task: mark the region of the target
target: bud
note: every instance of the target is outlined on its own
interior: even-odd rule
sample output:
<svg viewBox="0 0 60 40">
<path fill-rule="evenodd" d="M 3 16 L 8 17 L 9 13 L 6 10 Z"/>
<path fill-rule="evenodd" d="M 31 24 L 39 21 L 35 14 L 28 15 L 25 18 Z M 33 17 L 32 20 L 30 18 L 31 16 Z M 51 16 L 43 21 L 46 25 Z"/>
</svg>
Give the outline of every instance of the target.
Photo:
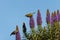
<svg viewBox="0 0 60 40">
<path fill-rule="evenodd" d="M 60 15 L 59 10 L 57 10 L 58 22 L 60 21 Z"/>
<path fill-rule="evenodd" d="M 16 26 L 16 30 L 18 30 L 18 32 L 16 34 L 16 40 L 21 40 L 20 33 L 18 27 L 19 26 Z"/>
<path fill-rule="evenodd" d="M 54 11 L 54 16 L 53 21 L 56 22 L 58 21 L 58 17 L 57 16 L 56 11 Z"/>
<path fill-rule="evenodd" d="M 54 15 L 52 11 L 51 20 L 51 26 L 53 26 L 53 17 Z"/>
<path fill-rule="evenodd" d="M 46 32 L 46 27 L 44 27 L 44 32 Z"/>
<path fill-rule="evenodd" d="M 37 18 L 37 24 L 40 25 L 42 24 L 42 21 L 40 11 L 38 9 Z"/>
<path fill-rule="evenodd" d="M 50 23 L 50 13 L 48 9 L 47 8 L 46 20 L 47 24 Z"/>
<path fill-rule="evenodd" d="M 16 40 L 21 40 L 20 33 L 18 31 L 16 35 Z"/>
<path fill-rule="evenodd" d="M 35 24 L 34 23 L 33 15 L 31 18 L 30 16 L 30 28 L 34 28 Z"/>
</svg>

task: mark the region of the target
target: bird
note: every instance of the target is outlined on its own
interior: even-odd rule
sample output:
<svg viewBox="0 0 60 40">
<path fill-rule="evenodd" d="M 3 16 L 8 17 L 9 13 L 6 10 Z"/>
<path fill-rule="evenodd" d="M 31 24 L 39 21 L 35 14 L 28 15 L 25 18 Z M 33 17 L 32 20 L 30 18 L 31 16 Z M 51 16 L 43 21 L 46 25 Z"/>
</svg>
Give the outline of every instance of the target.
<svg viewBox="0 0 60 40">
<path fill-rule="evenodd" d="M 12 35 L 16 35 L 16 34 L 19 30 L 17 24 L 16 26 L 16 30 L 11 33 L 10 36 Z"/>
<path fill-rule="evenodd" d="M 15 35 L 16 39 L 17 40 L 21 40 L 20 33 L 18 27 L 18 25 L 16 25 L 16 30 L 11 33 L 10 36 L 13 35 Z"/>
<path fill-rule="evenodd" d="M 23 33 L 26 33 L 26 26 L 24 22 L 23 21 L 23 26 L 22 24 L 23 29 Z"/>
<path fill-rule="evenodd" d="M 35 12 L 34 12 L 32 13 L 27 14 L 24 16 L 28 17 L 32 17 L 34 13 L 35 15 Z"/>
</svg>

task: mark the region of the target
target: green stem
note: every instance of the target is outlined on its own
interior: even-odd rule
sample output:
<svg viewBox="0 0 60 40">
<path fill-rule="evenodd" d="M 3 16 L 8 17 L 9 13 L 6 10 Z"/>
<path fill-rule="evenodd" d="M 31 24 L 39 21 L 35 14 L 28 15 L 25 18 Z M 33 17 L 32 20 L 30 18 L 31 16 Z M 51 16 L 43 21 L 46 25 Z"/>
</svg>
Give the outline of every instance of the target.
<svg viewBox="0 0 60 40">
<path fill-rule="evenodd" d="M 43 32 L 41 31 L 43 30 L 41 25 L 38 25 L 38 28 L 39 32 Z"/>
</svg>

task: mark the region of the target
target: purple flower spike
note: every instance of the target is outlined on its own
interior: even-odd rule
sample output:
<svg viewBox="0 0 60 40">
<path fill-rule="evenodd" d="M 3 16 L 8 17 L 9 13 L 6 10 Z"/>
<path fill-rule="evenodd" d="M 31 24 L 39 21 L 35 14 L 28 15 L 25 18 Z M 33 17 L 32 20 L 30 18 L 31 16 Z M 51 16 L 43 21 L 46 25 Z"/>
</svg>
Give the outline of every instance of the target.
<svg viewBox="0 0 60 40">
<path fill-rule="evenodd" d="M 37 25 L 41 25 L 42 23 L 41 15 L 39 10 L 38 9 L 37 18 Z"/>
<path fill-rule="evenodd" d="M 53 22 L 54 24 L 53 19 L 54 14 L 52 12 L 51 19 L 51 26 L 53 26 Z"/>
<path fill-rule="evenodd" d="M 16 34 L 16 40 L 21 40 L 19 30 L 17 25 L 16 27 L 16 31 L 18 31 Z"/>
<path fill-rule="evenodd" d="M 53 21 L 56 22 L 58 21 L 58 17 L 55 11 L 54 12 L 54 16 Z"/>
<path fill-rule="evenodd" d="M 46 20 L 47 24 L 50 23 L 50 13 L 48 9 L 47 8 L 47 13 Z"/>
<path fill-rule="evenodd" d="M 60 15 L 59 10 L 57 10 L 58 22 L 60 21 Z"/>
<path fill-rule="evenodd" d="M 34 16 L 30 17 L 30 28 L 34 28 L 34 24 L 35 26 L 33 17 Z"/>
<path fill-rule="evenodd" d="M 20 33 L 19 32 L 18 25 L 16 25 L 16 30 L 12 32 L 10 36 L 13 35 L 17 36 L 16 37 L 16 40 L 21 40 Z"/>
<path fill-rule="evenodd" d="M 18 31 L 16 34 L 16 40 L 21 40 L 20 35 L 20 33 Z"/>
</svg>

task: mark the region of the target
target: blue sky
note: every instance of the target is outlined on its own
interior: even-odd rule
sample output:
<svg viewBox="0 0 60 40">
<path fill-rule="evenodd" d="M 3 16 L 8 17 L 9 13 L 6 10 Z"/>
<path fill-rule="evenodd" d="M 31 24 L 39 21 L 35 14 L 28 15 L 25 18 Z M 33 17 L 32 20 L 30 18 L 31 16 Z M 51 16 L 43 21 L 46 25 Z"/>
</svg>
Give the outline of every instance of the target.
<svg viewBox="0 0 60 40">
<path fill-rule="evenodd" d="M 56 11 L 58 8 L 60 11 L 60 4 L 59 6 L 60 0 L 0 0 L 0 40 L 15 40 L 15 36 L 10 36 L 10 33 L 15 30 L 17 24 L 19 27 L 19 29 L 21 37 L 23 36 L 22 29 L 22 23 L 25 22 L 27 27 L 27 29 L 29 31 L 28 29 L 30 29 L 29 26 L 29 19 L 25 17 L 25 13 L 26 14 L 30 12 L 34 12 L 35 10 L 36 14 L 34 14 L 34 19 L 36 24 L 36 20 L 37 10 L 40 9 L 41 14 L 43 22 L 43 26 L 47 24 L 45 22 L 46 14 L 46 10 L 49 9 L 51 13 L 54 11 Z"/>
</svg>

